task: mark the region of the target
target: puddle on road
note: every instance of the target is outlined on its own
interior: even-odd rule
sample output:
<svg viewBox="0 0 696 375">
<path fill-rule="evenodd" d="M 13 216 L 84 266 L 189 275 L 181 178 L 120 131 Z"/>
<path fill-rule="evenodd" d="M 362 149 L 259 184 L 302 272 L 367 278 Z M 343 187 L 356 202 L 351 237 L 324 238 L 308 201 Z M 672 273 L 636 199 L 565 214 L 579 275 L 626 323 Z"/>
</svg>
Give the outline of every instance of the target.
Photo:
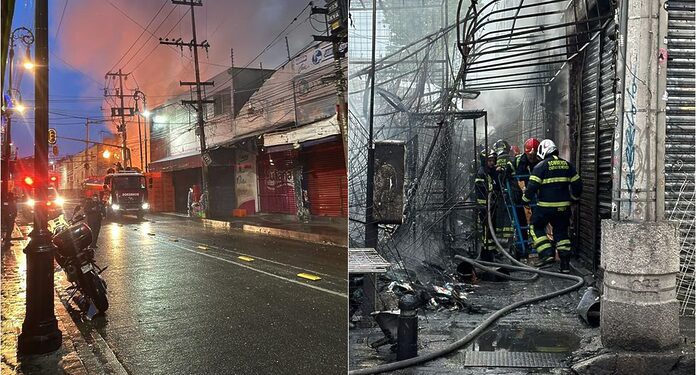
<svg viewBox="0 0 696 375">
<path fill-rule="evenodd" d="M 564 331 L 557 331 L 545 329 L 525 327 L 497 326 L 481 334 L 469 347 L 472 351 L 490 352 L 494 351 L 503 352 L 529 352 L 552 353 L 570 353 L 579 348 L 580 342 L 580 338 L 574 334 Z"/>
</svg>

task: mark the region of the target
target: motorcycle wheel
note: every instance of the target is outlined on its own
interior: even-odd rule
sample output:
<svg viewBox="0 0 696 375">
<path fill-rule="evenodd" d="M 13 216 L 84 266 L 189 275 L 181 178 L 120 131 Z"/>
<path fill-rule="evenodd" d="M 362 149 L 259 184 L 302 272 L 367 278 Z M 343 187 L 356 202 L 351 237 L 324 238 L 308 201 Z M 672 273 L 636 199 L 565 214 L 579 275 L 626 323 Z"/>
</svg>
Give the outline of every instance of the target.
<svg viewBox="0 0 696 375">
<path fill-rule="evenodd" d="M 106 287 L 105 283 L 95 271 L 90 271 L 83 275 L 84 284 L 83 289 L 88 298 L 90 298 L 96 307 L 101 312 L 105 312 L 109 306 L 108 299 L 106 293 Z"/>
</svg>

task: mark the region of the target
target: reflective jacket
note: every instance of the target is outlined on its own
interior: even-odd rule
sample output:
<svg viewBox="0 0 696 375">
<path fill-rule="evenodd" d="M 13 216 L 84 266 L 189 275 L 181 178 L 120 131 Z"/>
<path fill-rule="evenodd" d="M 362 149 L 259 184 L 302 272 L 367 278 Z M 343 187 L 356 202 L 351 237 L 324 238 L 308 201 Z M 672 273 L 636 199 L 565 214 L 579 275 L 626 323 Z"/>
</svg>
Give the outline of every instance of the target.
<svg viewBox="0 0 696 375">
<path fill-rule="evenodd" d="M 533 164 L 529 160 L 527 154 L 520 154 L 513 159 L 507 162 L 505 172 L 506 176 L 509 180 L 513 201 L 518 204 L 521 203 L 523 190 L 526 186 L 533 167 L 537 164 Z"/>
<path fill-rule="evenodd" d="M 499 191 L 500 189 L 499 185 L 497 181 L 497 173 L 494 169 L 488 172 L 485 167 L 480 167 L 476 175 L 475 182 L 476 199 L 478 204 L 482 205 L 486 205 L 487 201 L 488 193 L 492 191 Z"/>
<path fill-rule="evenodd" d="M 538 206 L 543 207 L 565 207 L 570 206 L 571 202 L 579 200 L 582 192 L 582 182 L 573 165 L 555 155 L 552 155 L 538 163 L 533 169 L 529 179 L 526 191 L 523 196 L 523 201 L 529 203 L 538 194 Z"/>
</svg>

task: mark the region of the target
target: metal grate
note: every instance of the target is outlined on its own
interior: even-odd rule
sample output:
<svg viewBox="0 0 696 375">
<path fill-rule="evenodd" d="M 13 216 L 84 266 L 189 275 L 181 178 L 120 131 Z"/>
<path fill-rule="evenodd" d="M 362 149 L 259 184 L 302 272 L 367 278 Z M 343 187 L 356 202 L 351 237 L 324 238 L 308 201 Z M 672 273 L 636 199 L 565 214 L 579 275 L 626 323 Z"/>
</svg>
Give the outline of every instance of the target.
<svg viewBox="0 0 696 375">
<path fill-rule="evenodd" d="M 474 352 L 467 352 L 465 358 L 464 367 L 506 367 L 529 368 L 550 368 L 565 367 L 562 362 L 566 358 L 566 354 L 560 353 L 524 352 L 483 352 L 478 351 Z"/>
<path fill-rule="evenodd" d="M 696 54 L 694 46 L 695 28 L 694 16 L 696 5 L 694 0 L 671 0 L 667 3 L 668 17 L 668 30 L 667 45 L 669 57 L 667 64 L 667 128 L 665 146 L 665 214 L 667 219 L 677 224 L 681 235 L 680 270 L 678 277 L 677 295 L 681 305 L 680 311 L 681 315 L 694 315 L 694 255 L 696 227 L 694 183 L 695 161 L 694 145 L 696 141 L 694 85 L 695 81 L 694 63 Z"/>
<path fill-rule="evenodd" d="M 378 254 L 376 250 L 371 248 L 349 248 L 349 260 L 348 265 L 349 273 L 382 273 L 387 271 L 391 264 Z"/>
</svg>

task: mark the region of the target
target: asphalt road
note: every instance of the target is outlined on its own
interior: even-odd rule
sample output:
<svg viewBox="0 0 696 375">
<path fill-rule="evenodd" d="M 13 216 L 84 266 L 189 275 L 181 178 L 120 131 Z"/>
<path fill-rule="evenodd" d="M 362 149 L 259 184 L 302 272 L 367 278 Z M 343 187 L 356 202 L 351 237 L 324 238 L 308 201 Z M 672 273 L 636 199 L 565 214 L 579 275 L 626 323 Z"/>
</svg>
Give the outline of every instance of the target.
<svg viewBox="0 0 696 375">
<path fill-rule="evenodd" d="M 318 245 L 272 237 L 203 227 L 200 223 L 183 218 L 165 215 L 150 215 L 143 221 L 127 216 L 116 222 L 103 222 L 96 257 L 97 265 L 109 267 L 102 275 L 107 280 L 110 306 L 105 317 L 86 322 L 74 315 L 83 334 L 95 338 L 106 362 L 116 360 L 128 374 L 338 374 L 347 372 L 347 280 L 347 249 L 339 247 Z M 310 281 L 296 276 L 302 272 L 319 276 L 322 280 Z"/>
</svg>

